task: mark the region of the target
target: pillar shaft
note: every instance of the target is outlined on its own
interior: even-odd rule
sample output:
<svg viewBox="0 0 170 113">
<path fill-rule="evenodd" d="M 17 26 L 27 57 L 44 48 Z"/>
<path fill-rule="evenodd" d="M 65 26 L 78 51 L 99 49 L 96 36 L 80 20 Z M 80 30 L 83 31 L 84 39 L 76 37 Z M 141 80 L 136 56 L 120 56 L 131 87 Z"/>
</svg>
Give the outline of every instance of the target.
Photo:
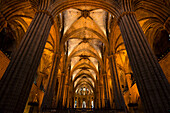
<svg viewBox="0 0 170 113">
<path fill-rule="evenodd" d="M 57 106 L 60 110 L 61 109 L 63 105 L 62 106 L 63 98 L 64 89 L 65 77 L 65 73 L 62 73 L 61 75 L 60 88 L 58 91 L 57 99 L 58 97 Z"/>
<path fill-rule="evenodd" d="M 124 12 L 124 14 L 119 20 L 119 25 L 122 35 L 125 45 L 128 55 L 132 69 L 134 73 L 135 80 L 137 81 L 137 84 L 141 98 L 143 102 L 145 109 L 147 113 L 168 113 L 168 109 L 170 109 L 170 87 L 166 78 L 156 58 L 151 50 L 150 46 L 149 46 L 143 31 L 142 30 L 136 18 L 133 13 L 129 13 Z"/>
<path fill-rule="evenodd" d="M 107 108 L 107 94 L 106 81 L 106 74 L 101 75 L 103 76 L 103 81 L 104 93 L 104 98 L 105 104 L 105 108 Z"/>
<path fill-rule="evenodd" d="M 105 98 L 104 85 L 102 84 L 100 88 L 101 90 L 101 108 L 105 108 Z"/>
<path fill-rule="evenodd" d="M 108 103 L 109 101 L 109 92 L 108 79 L 108 75 L 106 75 L 106 80 L 105 78 L 106 83 L 106 87 L 107 95 Z M 110 107 L 109 105 L 108 107 Z"/>
<path fill-rule="evenodd" d="M 109 104 L 109 94 L 107 93 L 109 93 L 108 89 L 108 85 L 107 74 L 104 73 L 103 75 L 104 87 L 105 101 L 105 108 L 109 108 L 110 107 Z"/>
<path fill-rule="evenodd" d="M 0 82 L 0 112 L 11 113 L 22 113 L 26 104 L 31 87 L 34 80 L 34 76 L 37 70 L 42 54 L 49 33 L 52 23 L 50 20 L 50 16 L 48 14 L 44 13 L 36 13 L 36 14 L 29 27 L 22 41 L 20 46 L 15 55 L 11 61 L 5 73 Z"/>
<path fill-rule="evenodd" d="M 121 92 L 119 81 L 117 73 L 116 65 L 115 61 L 113 57 L 115 56 L 111 55 L 109 59 L 110 60 L 111 72 L 112 76 L 113 80 L 112 78 L 113 88 L 114 96 L 115 104 L 115 108 L 118 109 L 122 109 L 126 110 L 125 105 L 124 99 Z"/>
<path fill-rule="evenodd" d="M 99 86 L 99 107 L 101 110 L 102 106 L 102 95 L 101 86 Z"/>
<path fill-rule="evenodd" d="M 68 93 L 69 89 L 69 84 L 67 82 L 65 85 L 64 83 L 64 87 L 63 98 L 63 102 L 62 103 L 65 108 L 67 107 L 67 103 L 68 99 L 67 101 L 68 97 L 68 95 L 69 91 Z"/>
<path fill-rule="evenodd" d="M 47 89 L 45 92 L 45 93 L 42 104 L 41 108 L 43 109 L 44 107 L 51 108 L 53 105 L 52 104 L 54 100 L 53 99 L 55 96 L 56 83 L 57 79 L 56 80 L 58 65 L 59 61 L 59 57 L 58 54 L 55 54 L 54 58 L 53 65 L 51 72 L 50 77 L 48 84 Z"/>
</svg>

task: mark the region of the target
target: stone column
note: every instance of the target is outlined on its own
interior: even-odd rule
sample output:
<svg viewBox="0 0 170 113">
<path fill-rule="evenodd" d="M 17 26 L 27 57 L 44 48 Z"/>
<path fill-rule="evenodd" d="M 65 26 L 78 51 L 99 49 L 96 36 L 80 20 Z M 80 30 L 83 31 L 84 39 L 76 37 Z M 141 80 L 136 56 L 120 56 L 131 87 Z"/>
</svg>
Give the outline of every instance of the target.
<svg viewBox="0 0 170 113">
<path fill-rule="evenodd" d="M 99 92 L 99 107 L 101 110 L 102 106 L 102 93 L 101 89 L 102 87 L 99 83 L 99 88 L 98 86 Z"/>
<path fill-rule="evenodd" d="M 112 86 L 110 86 L 109 81 L 113 80 L 113 77 L 111 76 L 106 77 L 108 78 L 108 94 L 109 92 L 108 96 L 109 102 L 109 107 L 112 108 L 113 108 L 113 95 L 111 95 L 112 93 L 111 89 L 112 91 Z"/>
<path fill-rule="evenodd" d="M 53 65 L 50 76 L 49 83 L 48 82 L 47 91 L 46 89 L 45 93 L 41 107 L 43 110 L 44 107 L 51 108 L 52 106 L 54 96 L 55 97 L 54 93 L 55 95 L 56 82 L 57 78 L 56 80 L 57 73 L 58 65 L 60 59 L 58 54 L 55 54 L 54 57 Z"/>
<path fill-rule="evenodd" d="M 126 108 L 123 96 L 122 95 L 122 94 L 119 81 L 117 72 L 115 60 L 114 55 L 111 55 L 108 57 L 110 61 L 111 73 L 112 77 L 110 77 L 114 79 L 112 79 L 113 89 L 115 104 L 115 108 L 118 109 L 124 109 L 126 112 Z"/>
<path fill-rule="evenodd" d="M 99 93 L 97 81 L 99 80 L 96 80 L 95 85 L 94 100 L 94 105 L 96 109 L 97 109 L 99 105 L 99 100 L 98 102 L 99 97 Z"/>
<path fill-rule="evenodd" d="M 71 101 L 72 93 L 70 85 L 68 89 L 67 99 L 67 103 L 65 104 L 67 104 L 67 108 L 71 108 L 70 104 L 71 106 Z"/>
<path fill-rule="evenodd" d="M 96 93 L 94 94 L 95 96 L 96 103 L 95 104 L 95 108 L 100 108 L 100 90 L 99 86 L 100 88 L 99 84 L 99 80 L 96 80 L 96 86 L 95 84 L 96 88 Z"/>
<path fill-rule="evenodd" d="M 63 107 L 62 102 L 63 104 L 63 97 L 64 89 L 65 77 L 65 73 L 63 71 L 61 77 L 60 89 L 58 97 L 59 99 L 58 98 L 58 103 L 57 107 L 60 109 L 64 108 Z"/>
<path fill-rule="evenodd" d="M 78 98 L 78 107 L 79 109 L 81 105 L 81 101 L 79 96 Z"/>
<path fill-rule="evenodd" d="M 61 90 L 61 81 L 62 83 L 61 78 L 62 78 L 61 75 L 63 73 L 59 74 L 58 79 L 58 88 L 55 100 L 55 106 L 57 109 L 59 101 L 60 98 L 59 98 Z"/>
<path fill-rule="evenodd" d="M 31 23 L 22 41 L 20 46 L 15 55 L 11 61 L 5 73 L 0 82 L 0 112 L 3 113 L 3 112 L 8 113 L 22 113 L 23 111 L 28 98 L 29 93 L 34 80 L 34 76 L 37 70 L 42 54 L 46 41 L 48 37 L 51 26 L 54 23 L 51 21 L 51 17 L 52 17 L 48 11 L 41 11 L 37 13 L 36 13 L 34 18 Z"/>
<path fill-rule="evenodd" d="M 70 87 L 71 92 L 70 97 L 72 100 L 70 102 L 71 108 L 74 108 L 74 99 L 72 99 L 72 98 L 76 97 L 74 96 L 75 92 L 74 89 L 74 84 L 72 83 L 70 84 L 71 88 Z M 78 106 L 78 96 L 77 99 L 77 106 L 76 109 Z"/>
<path fill-rule="evenodd" d="M 69 99 L 68 97 L 69 91 L 69 84 L 67 82 L 65 85 L 64 83 L 64 87 L 63 98 L 63 102 L 62 102 L 65 109 L 67 107 L 67 103 Z"/>
<path fill-rule="evenodd" d="M 108 82 L 109 84 L 108 79 L 108 75 L 106 74 L 105 76 L 106 80 L 105 78 L 106 83 L 106 87 L 107 95 L 108 103 L 108 107 L 110 107 L 109 102 L 110 104 L 109 99 L 109 89 Z"/>
<path fill-rule="evenodd" d="M 71 94 L 73 95 L 71 98 L 70 102 L 70 106 L 73 110 L 74 106 L 74 101 L 75 103 L 74 98 L 73 96 L 75 95 Z M 77 101 L 77 107 L 75 108 L 78 108 L 78 98 Z"/>
<path fill-rule="evenodd" d="M 68 68 L 69 66 L 69 68 L 67 72 L 66 82 L 65 86 L 66 84 L 65 91 L 65 100 L 64 103 L 66 108 L 69 104 L 69 100 L 70 94 L 71 90 L 70 92 L 71 87 L 70 83 L 71 85 L 70 81 L 71 83 L 70 79 L 70 75 L 71 65 L 69 64 Z"/>
<path fill-rule="evenodd" d="M 105 97 L 104 95 L 105 104 L 105 108 L 106 108 L 110 107 L 108 105 L 108 93 L 107 80 L 107 74 L 105 73 L 103 74 L 104 88 L 104 93 Z"/>
<path fill-rule="evenodd" d="M 128 55 L 132 69 L 134 73 L 135 80 L 136 80 L 140 95 L 144 106 L 147 113 L 167 113 L 170 108 L 170 86 L 158 62 L 151 49 L 141 28 L 136 18 L 129 2 L 129 0 L 124 0 L 124 4 L 125 3 L 122 7 L 122 13 L 121 13 L 119 18 L 118 19 L 119 25 L 125 45 Z"/>
</svg>

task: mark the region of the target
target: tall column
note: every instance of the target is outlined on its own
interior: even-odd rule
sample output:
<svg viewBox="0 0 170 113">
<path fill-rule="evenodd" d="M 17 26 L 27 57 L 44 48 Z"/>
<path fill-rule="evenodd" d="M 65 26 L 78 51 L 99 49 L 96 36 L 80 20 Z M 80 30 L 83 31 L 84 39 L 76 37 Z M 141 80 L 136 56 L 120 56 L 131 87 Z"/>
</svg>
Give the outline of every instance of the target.
<svg viewBox="0 0 170 113">
<path fill-rule="evenodd" d="M 70 73 L 71 65 L 68 66 L 69 68 L 67 72 L 66 83 L 66 87 L 65 91 L 66 97 L 64 103 L 66 108 L 69 104 L 69 95 L 70 93 L 68 92 L 72 92 L 70 90 L 71 85 L 70 84 Z"/>
<path fill-rule="evenodd" d="M 96 85 L 94 95 L 94 100 L 95 108 L 98 109 L 99 107 L 99 101 L 100 103 L 99 99 L 100 101 L 99 97 L 100 99 L 99 90 L 98 80 L 96 80 L 95 87 Z"/>
<path fill-rule="evenodd" d="M 75 97 L 74 94 L 75 94 L 74 89 L 74 84 L 72 83 L 69 85 L 71 86 L 70 91 L 71 89 L 71 96 L 70 94 L 71 101 L 70 102 L 71 108 L 74 108 L 74 102 L 75 102 L 73 98 Z M 77 100 L 77 106 L 76 109 L 78 106 L 78 96 L 76 100 Z"/>
<path fill-rule="evenodd" d="M 108 93 L 107 80 L 107 74 L 105 73 L 103 74 L 104 88 L 104 93 L 105 97 L 104 95 L 105 103 L 105 108 L 106 108 L 110 107 L 108 105 Z"/>
<path fill-rule="evenodd" d="M 124 109 L 126 112 L 126 108 L 123 96 L 121 90 L 119 81 L 117 72 L 115 60 L 114 55 L 110 55 L 109 58 L 110 62 L 111 72 L 112 77 L 110 78 L 114 78 L 112 80 L 113 85 L 113 89 L 115 104 L 115 108 L 118 109 Z"/>
<path fill-rule="evenodd" d="M 170 109 L 170 86 L 159 64 L 150 47 L 147 41 L 143 31 L 138 22 L 131 7 L 130 0 L 125 0 L 123 1 L 124 5 L 122 7 L 122 12 L 119 18 L 118 22 L 122 35 L 128 55 L 132 69 L 134 73 L 135 80 L 136 80 L 140 95 L 144 106 L 147 113 L 168 113 L 168 109 Z"/>
<path fill-rule="evenodd" d="M 61 84 L 62 80 L 62 76 L 61 78 L 62 75 L 61 74 L 63 73 L 59 74 L 58 78 L 59 82 L 58 80 L 59 84 L 58 82 L 58 88 L 55 101 L 55 107 L 58 107 L 59 101 L 60 97 L 59 99 L 61 91 L 61 86 L 62 82 Z"/>
<path fill-rule="evenodd" d="M 47 40 L 52 23 L 51 18 L 52 16 L 48 13 L 47 12 L 49 11 L 41 11 L 37 13 L 36 13 L 34 18 L 31 23 L 22 41 L 20 46 L 15 55 L 11 61 L 5 73 L 0 82 L 0 112 L 3 113 L 22 113 L 23 111 L 28 98 L 29 93 L 34 80 L 34 76 L 37 70 L 42 54 L 46 41 Z"/>
<path fill-rule="evenodd" d="M 64 87 L 63 98 L 63 102 L 62 102 L 65 109 L 67 106 L 67 102 L 69 98 L 68 99 L 69 88 L 69 84 L 67 82 L 65 85 L 64 83 Z"/>
<path fill-rule="evenodd" d="M 63 97 L 64 89 L 65 77 L 65 73 L 63 71 L 61 77 L 60 89 L 59 94 L 57 98 L 58 98 L 58 104 L 57 102 L 58 105 L 56 106 L 60 109 L 64 108 L 63 107 L 62 102 L 63 104 Z"/>
<path fill-rule="evenodd" d="M 101 104 L 101 108 L 105 108 L 105 90 L 104 92 L 105 88 L 104 90 L 104 84 L 102 82 L 100 89 L 101 87 L 101 99 L 102 103 Z"/>
<path fill-rule="evenodd" d="M 98 97 L 98 91 L 96 91 L 94 95 L 94 108 L 97 109 L 98 109 L 98 104 L 99 104 L 97 99 Z"/>
<path fill-rule="evenodd" d="M 108 101 L 109 103 L 109 90 L 108 79 L 108 75 L 106 73 L 105 78 L 106 84 L 107 96 Z M 109 104 L 108 105 L 108 107 L 110 107 Z"/>
<path fill-rule="evenodd" d="M 45 93 L 41 107 L 43 110 L 44 107 L 51 108 L 52 106 L 53 99 L 55 95 L 53 94 L 55 94 L 56 82 L 57 78 L 56 80 L 58 66 L 59 60 L 60 59 L 58 54 L 55 54 L 54 58 L 53 65 L 51 72 L 50 77 L 48 84 L 47 89 L 45 92 Z"/>
<path fill-rule="evenodd" d="M 97 83 L 98 83 L 96 79 L 96 86 L 95 84 L 96 88 L 95 90 L 97 91 L 94 93 L 94 101 L 95 107 L 93 108 L 98 109 L 99 109 L 100 101 L 99 97 L 100 99 L 99 88 L 99 87 Z"/>
<path fill-rule="evenodd" d="M 69 99 L 71 99 L 70 102 L 70 107 L 73 108 L 74 108 L 74 104 L 75 100 L 74 102 L 74 96 L 72 92 L 72 97 Z M 77 106 L 76 109 L 78 106 L 78 98 L 77 101 Z"/>
<path fill-rule="evenodd" d="M 102 93 L 101 89 L 102 87 L 99 83 L 99 107 L 101 110 L 102 106 Z"/>
<path fill-rule="evenodd" d="M 67 93 L 68 91 L 67 96 L 67 101 L 66 105 L 67 103 L 67 108 L 71 108 L 70 104 L 71 106 L 70 102 L 71 104 L 71 96 L 72 98 L 71 94 L 72 96 L 71 85 L 70 87 L 69 85 L 68 89 Z"/>
</svg>

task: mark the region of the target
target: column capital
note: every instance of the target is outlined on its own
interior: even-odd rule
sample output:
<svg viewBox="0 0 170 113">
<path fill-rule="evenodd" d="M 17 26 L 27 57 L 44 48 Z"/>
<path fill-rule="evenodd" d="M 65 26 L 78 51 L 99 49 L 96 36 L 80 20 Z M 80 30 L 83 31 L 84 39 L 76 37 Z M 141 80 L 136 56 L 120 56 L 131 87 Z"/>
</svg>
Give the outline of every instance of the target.
<svg viewBox="0 0 170 113">
<path fill-rule="evenodd" d="M 48 15 L 49 16 L 52 23 L 53 25 L 54 23 L 54 18 L 52 14 L 47 10 L 37 10 L 37 13 L 44 13 Z"/>
<path fill-rule="evenodd" d="M 168 17 L 164 23 L 164 27 L 163 25 L 164 29 L 167 29 L 168 32 L 168 28 L 167 27 L 170 20 L 170 17 Z"/>
<path fill-rule="evenodd" d="M 59 56 L 59 53 L 57 52 L 53 53 L 57 55 L 55 56 Z"/>
<path fill-rule="evenodd" d="M 113 79 L 111 78 L 113 77 L 108 75 L 108 79 Z"/>
<path fill-rule="evenodd" d="M 61 76 L 65 77 L 67 75 L 63 72 L 62 71 Z"/>
<path fill-rule="evenodd" d="M 117 19 L 117 23 L 119 23 L 120 20 L 123 16 L 128 15 L 135 15 L 135 12 L 133 11 L 127 11 L 123 12 L 119 15 Z"/>
<path fill-rule="evenodd" d="M 103 73 L 102 75 L 103 77 L 107 76 L 107 73 Z"/>
<path fill-rule="evenodd" d="M 115 54 L 111 54 L 111 55 L 106 56 L 109 58 L 115 58 L 116 57 Z"/>
<path fill-rule="evenodd" d="M 99 84 L 98 87 L 102 87 L 103 85 L 104 84 Z"/>
<path fill-rule="evenodd" d="M 56 52 L 54 53 L 59 60 L 61 58 L 61 54 Z"/>
<path fill-rule="evenodd" d="M 125 74 L 125 75 L 132 74 L 132 72 L 128 72 L 126 73 Z"/>
<path fill-rule="evenodd" d="M 71 86 L 67 83 L 67 84 L 64 85 L 67 87 Z"/>
</svg>

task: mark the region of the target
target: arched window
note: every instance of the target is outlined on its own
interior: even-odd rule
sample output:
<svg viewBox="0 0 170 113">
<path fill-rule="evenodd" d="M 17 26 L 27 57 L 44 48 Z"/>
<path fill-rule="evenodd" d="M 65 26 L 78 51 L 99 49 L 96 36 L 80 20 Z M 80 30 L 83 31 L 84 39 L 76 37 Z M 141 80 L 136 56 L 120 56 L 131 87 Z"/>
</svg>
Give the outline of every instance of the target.
<svg viewBox="0 0 170 113">
<path fill-rule="evenodd" d="M 74 108 L 77 108 L 77 101 L 75 101 Z"/>
<path fill-rule="evenodd" d="M 91 103 L 91 107 L 94 108 L 94 101 L 92 99 Z"/>
<path fill-rule="evenodd" d="M 83 101 L 82 106 L 82 108 L 86 108 L 86 103 L 87 102 Z"/>
</svg>

